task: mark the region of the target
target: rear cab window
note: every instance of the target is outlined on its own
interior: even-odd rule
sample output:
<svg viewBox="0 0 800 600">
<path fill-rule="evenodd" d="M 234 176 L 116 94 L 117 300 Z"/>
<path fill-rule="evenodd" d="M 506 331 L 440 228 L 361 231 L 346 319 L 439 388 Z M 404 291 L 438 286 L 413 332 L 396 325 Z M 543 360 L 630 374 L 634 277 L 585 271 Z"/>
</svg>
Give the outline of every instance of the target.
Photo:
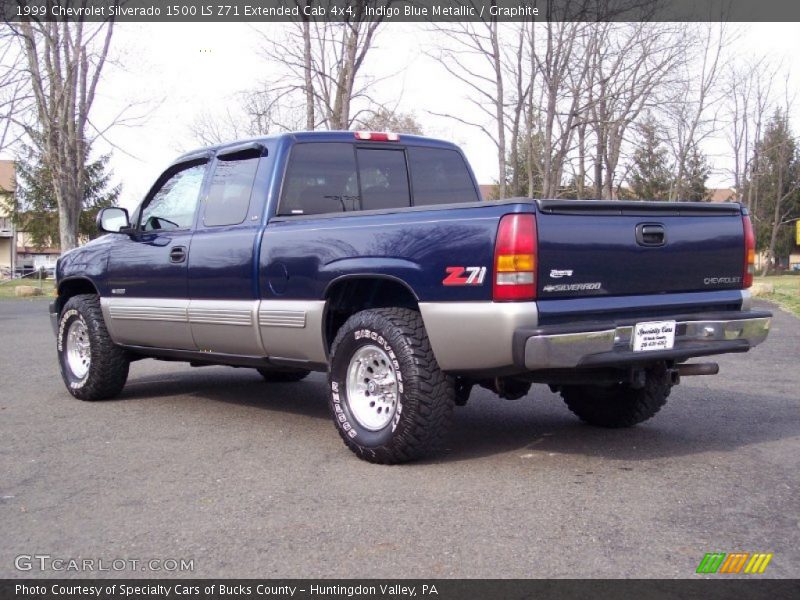
<svg viewBox="0 0 800 600">
<path fill-rule="evenodd" d="M 357 172 L 353 145 L 348 143 L 329 143 L 301 143 L 293 146 L 285 178 L 279 210 L 279 215 L 307 215 L 354 211 L 358 209 L 359 196 Z"/>
<path fill-rule="evenodd" d="M 455 150 L 443 148 L 431 148 L 410 146 L 408 150 L 409 161 L 415 206 L 444 204 L 466 202 L 476 202 L 480 201 L 472 179 L 463 156 Z"/>
<path fill-rule="evenodd" d="M 401 149 L 357 148 L 357 155 L 361 193 L 361 210 L 387 209 L 407 207 L 411 205 L 405 152 Z"/>
<path fill-rule="evenodd" d="M 398 146 L 382 147 L 378 144 L 366 145 L 338 142 L 300 142 L 292 148 L 285 176 L 277 214 L 281 216 L 329 214 L 365 210 L 383 210 L 452 203 L 476 202 L 480 199 L 465 160 L 458 151 L 446 148 L 433 148 L 418 146 Z"/>
</svg>

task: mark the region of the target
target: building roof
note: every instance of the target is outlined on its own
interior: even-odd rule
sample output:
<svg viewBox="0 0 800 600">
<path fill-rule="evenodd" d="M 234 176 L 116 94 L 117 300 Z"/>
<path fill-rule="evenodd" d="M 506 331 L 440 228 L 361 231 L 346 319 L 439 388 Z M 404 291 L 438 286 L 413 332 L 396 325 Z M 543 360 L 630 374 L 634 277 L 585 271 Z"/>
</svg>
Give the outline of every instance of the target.
<svg viewBox="0 0 800 600">
<path fill-rule="evenodd" d="M 498 192 L 497 191 L 498 186 L 495 184 L 479 184 L 479 189 L 483 200 L 488 200 L 492 199 L 496 197 Z"/>
<path fill-rule="evenodd" d="M 708 194 L 709 201 L 714 203 L 735 201 L 736 193 L 734 189 L 730 188 L 708 188 Z"/>
<path fill-rule="evenodd" d="M 14 160 L 0 160 L 0 192 L 12 192 L 16 189 L 15 166 Z"/>
<path fill-rule="evenodd" d="M 45 254 L 60 255 L 61 253 L 60 249 L 55 247 L 50 247 L 36 248 L 32 246 L 17 246 L 17 254 L 38 254 L 40 255 Z"/>
</svg>

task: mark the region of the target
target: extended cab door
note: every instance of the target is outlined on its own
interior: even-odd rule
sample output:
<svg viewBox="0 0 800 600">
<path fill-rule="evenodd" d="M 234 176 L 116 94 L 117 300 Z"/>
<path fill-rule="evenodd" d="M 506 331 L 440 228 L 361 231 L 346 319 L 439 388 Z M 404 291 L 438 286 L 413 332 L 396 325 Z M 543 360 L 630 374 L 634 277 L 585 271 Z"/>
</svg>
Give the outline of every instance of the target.
<svg viewBox="0 0 800 600">
<path fill-rule="evenodd" d="M 130 235 L 118 234 L 110 252 L 107 272 L 110 295 L 102 299 L 104 314 L 114 341 L 123 344 L 175 349 L 195 350 L 188 317 L 188 264 L 195 217 L 207 167 L 207 158 L 200 158 L 172 166 L 157 181 L 145 199 L 133 225 L 136 230 Z"/>
<path fill-rule="evenodd" d="M 196 229 L 192 241 L 192 250 L 189 262 L 189 317 L 193 337 L 199 349 L 206 352 L 253 356 L 265 355 L 258 329 L 258 299 L 255 254 L 257 241 L 260 237 L 263 209 L 266 203 L 268 166 L 265 148 L 257 142 L 227 149 L 220 152 L 213 163 L 207 195 L 202 203 Z"/>
</svg>

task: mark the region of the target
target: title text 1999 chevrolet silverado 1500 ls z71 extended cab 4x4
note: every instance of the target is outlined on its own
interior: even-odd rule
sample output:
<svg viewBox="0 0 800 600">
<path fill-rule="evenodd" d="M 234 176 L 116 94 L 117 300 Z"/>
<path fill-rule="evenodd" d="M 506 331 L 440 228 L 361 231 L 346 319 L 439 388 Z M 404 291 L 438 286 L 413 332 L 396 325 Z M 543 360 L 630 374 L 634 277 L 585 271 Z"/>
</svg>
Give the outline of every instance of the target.
<svg viewBox="0 0 800 600">
<path fill-rule="evenodd" d="M 532 382 L 547 383 L 584 422 L 609 427 L 631 426 L 658 412 L 681 375 L 715 374 L 716 363 L 686 364 L 690 357 L 746 351 L 766 339 L 771 314 L 750 308 L 754 239 L 746 211 L 738 204 L 536 200 L 482 201 L 473 175 L 460 149 L 448 143 L 413 136 L 360 132 L 291 133 L 205 149 L 182 156 L 162 174 L 131 218 L 122 208 L 107 208 L 97 217 L 100 230 L 110 233 L 62 256 L 57 267 L 57 298 L 51 306 L 61 371 L 69 391 L 80 400 L 99 400 L 118 395 L 127 380 L 129 362 L 143 357 L 256 368 L 267 381 L 296 382 L 313 370 L 328 372 L 330 410 L 343 441 L 361 458 L 380 463 L 403 462 L 432 452 L 446 433 L 454 406 L 465 402 L 474 383 L 509 399 L 526 395 Z"/>
</svg>

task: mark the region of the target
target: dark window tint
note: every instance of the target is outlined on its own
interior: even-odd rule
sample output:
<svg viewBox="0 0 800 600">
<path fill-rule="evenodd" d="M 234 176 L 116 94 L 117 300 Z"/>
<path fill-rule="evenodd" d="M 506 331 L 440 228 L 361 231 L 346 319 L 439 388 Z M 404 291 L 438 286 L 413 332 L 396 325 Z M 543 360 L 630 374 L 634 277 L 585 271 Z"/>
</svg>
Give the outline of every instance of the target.
<svg viewBox="0 0 800 600">
<path fill-rule="evenodd" d="M 259 160 L 257 156 L 238 160 L 227 160 L 221 159 L 217 161 L 206 205 L 203 223 L 207 226 L 235 225 L 243 222 L 247 215 L 249 207 L 251 193 Z"/>
<path fill-rule="evenodd" d="M 206 167 L 204 163 L 179 170 L 166 180 L 142 210 L 141 228 L 146 231 L 177 229 L 186 229 L 192 226 Z"/>
<path fill-rule="evenodd" d="M 454 150 L 413 147 L 408 147 L 408 153 L 412 184 L 414 195 L 414 202 L 415 206 L 480 201 L 465 162 L 461 155 Z"/>
<path fill-rule="evenodd" d="M 285 179 L 279 214 L 284 215 L 302 215 L 352 211 L 358 209 L 358 183 L 353 145 L 345 143 L 305 143 L 295 145 L 292 151 Z"/>
<path fill-rule="evenodd" d="M 357 153 L 361 190 L 361 206 L 362 210 L 384 209 L 410 206 L 410 199 L 406 164 L 404 152 L 400 150 L 366 149 L 358 149 Z"/>
</svg>

